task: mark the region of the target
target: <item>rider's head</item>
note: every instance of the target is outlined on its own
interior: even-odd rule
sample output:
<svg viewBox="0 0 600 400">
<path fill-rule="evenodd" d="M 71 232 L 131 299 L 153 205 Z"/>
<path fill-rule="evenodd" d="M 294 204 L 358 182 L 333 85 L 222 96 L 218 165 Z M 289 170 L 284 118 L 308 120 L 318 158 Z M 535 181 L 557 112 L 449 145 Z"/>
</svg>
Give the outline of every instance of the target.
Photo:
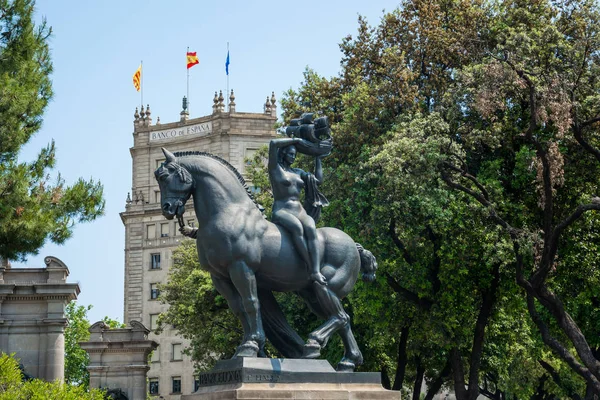
<svg viewBox="0 0 600 400">
<path fill-rule="evenodd" d="M 295 161 L 297 150 L 295 146 L 294 145 L 290 145 L 286 147 L 285 147 L 280 150 L 280 162 L 283 163 L 290 165 Z"/>
</svg>

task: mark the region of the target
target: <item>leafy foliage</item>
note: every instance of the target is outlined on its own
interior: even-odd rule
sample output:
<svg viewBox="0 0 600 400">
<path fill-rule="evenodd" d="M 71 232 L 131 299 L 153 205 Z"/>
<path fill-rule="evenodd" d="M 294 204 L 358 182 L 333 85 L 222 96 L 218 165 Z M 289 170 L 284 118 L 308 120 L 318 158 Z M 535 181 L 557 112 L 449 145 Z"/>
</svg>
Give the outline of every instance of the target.
<svg viewBox="0 0 600 400">
<path fill-rule="evenodd" d="M 44 20 L 38 27 L 33 23 L 34 5 L 33 0 L 0 0 L 0 121 L 0 221 L 0 257 L 5 259 L 24 260 L 28 254 L 36 254 L 48 239 L 55 243 L 63 243 L 71 236 L 74 223 L 91 221 L 104 213 L 103 186 L 92 180 L 80 179 L 69 187 L 59 175 L 51 180 L 49 173 L 55 166 L 55 146 L 53 141 L 43 149 L 33 162 L 18 162 L 18 152 L 41 127 L 43 111 L 52 97 L 51 79 L 52 65 L 48 43 L 51 31 Z"/>
<path fill-rule="evenodd" d="M 71 302 L 66 306 L 65 313 L 68 321 L 68 325 L 65 329 L 64 339 L 65 341 L 65 383 L 72 385 L 80 385 L 86 388 L 89 386 L 89 373 L 86 367 L 89 363 L 89 357 L 86 351 L 79 346 L 79 342 L 88 341 L 90 336 L 89 328 L 90 324 L 87 318 L 87 312 L 92 308 L 91 304 L 87 306 L 79 305 L 75 302 Z"/>
<path fill-rule="evenodd" d="M 104 400 L 104 393 L 95 388 L 89 391 L 82 386 L 74 386 L 58 381 L 52 382 L 48 382 L 38 379 L 23 381 L 18 361 L 10 355 L 6 354 L 0 354 L 0 400 Z"/>
</svg>

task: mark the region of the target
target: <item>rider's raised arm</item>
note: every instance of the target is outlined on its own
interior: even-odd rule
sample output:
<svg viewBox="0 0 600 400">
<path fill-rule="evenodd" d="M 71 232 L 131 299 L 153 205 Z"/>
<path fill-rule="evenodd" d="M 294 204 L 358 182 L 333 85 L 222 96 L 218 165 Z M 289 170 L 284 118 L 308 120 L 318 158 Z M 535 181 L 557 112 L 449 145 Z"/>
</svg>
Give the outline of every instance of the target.
<svg viewBox="0 0 600 400">
<path fill-rule="evenodd" d="M 323 177 L 323 171 L 322 166 L 321 157 L 317 156 L 315 159 L 315 169 L 314 174 L 318 184 L 320 185 L 322 181 Z"/>
<path fill-rule="evenodd" d="M 294 144 L 298 143 L 303 140 L 299 138 L 282 138 L 280 139 L 272 139 L 269 144 L 269 156 L 268 165 L 269 171 L 277 167 L 278 157 L 278 149 Z"/>
</svg>

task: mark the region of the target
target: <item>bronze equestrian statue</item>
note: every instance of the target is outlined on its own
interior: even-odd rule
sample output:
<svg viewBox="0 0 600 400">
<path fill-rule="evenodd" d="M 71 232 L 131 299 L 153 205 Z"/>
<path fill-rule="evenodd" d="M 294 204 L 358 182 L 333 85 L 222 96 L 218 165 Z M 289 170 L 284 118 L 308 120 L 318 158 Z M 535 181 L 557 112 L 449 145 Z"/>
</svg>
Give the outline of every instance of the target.
<svg viewBox="0 0 600 400">
<path fill-rule="evenodd" d="M 303 115 L 304 119 L 295 125 L 311 135 L 272 140 L 269 167 L 275 202 L 273 223 L 267 220 L 254 200 L 240 173 L 226 161 L 211 154 L 199 152 L 172 153 L 163 148 L 166 160 L 154 173 L 160 187 L 162 213 L 168 220 L 177 217 L 182 228 L 186 201 L 192 196 L 199 228 L 192 233 L 197 241 L 200 266 L 210 273 L 215 287 L 226 299 L 231 309 L 243 326 L 244 338 L 233 357 L 256 357 L 262 355 L 266 336 L 286 358 L 317 358 L 332 335 L 339 332 L 346 350 L 337 367 L 338 371 L 351 371 L 364 360 L 352 333 L 349 316 L 342 307 L 341 301 L 352 289 L 361 271 L 363 280 L 374 281 L 377 265 L 374 256 L 340 230 L 330 227 L 315 229 L 315 222 L 299 202 L 299 194 L 303 187 L 313 192 L 307 198 L 317 219 L 321 208 L 327 201 L 316 187 L 322 179 L 321 158 L 331 152 L 331 141 L 325 119 L 313 124 L 312 119 Z M 288 324 L 273 295 L 273 291 L 294 292 L 301 296 L 314 313 L 325 320 L 324 324 L 310 334 L 306 344 Z M 296 150 L 316 157 L 314 175 L 291 167 Z M 320 135 L 315 134 L 315 125 L 322 130 Z"/>
</svg>

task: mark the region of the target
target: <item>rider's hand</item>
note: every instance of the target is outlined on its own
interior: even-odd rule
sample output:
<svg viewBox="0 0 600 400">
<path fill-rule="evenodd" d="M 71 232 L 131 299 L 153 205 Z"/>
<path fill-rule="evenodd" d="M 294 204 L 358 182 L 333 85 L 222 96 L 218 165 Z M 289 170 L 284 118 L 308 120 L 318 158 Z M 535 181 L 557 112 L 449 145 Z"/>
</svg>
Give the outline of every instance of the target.
<svg viewBox="0 0 600 400">
<path fill-rule="evenodd" d="M 191 237 L 194 232 L 194 228 L 191 227 L 186 225 L 180 228 L 180 231 L 184 236 Z"/>
</svg>

